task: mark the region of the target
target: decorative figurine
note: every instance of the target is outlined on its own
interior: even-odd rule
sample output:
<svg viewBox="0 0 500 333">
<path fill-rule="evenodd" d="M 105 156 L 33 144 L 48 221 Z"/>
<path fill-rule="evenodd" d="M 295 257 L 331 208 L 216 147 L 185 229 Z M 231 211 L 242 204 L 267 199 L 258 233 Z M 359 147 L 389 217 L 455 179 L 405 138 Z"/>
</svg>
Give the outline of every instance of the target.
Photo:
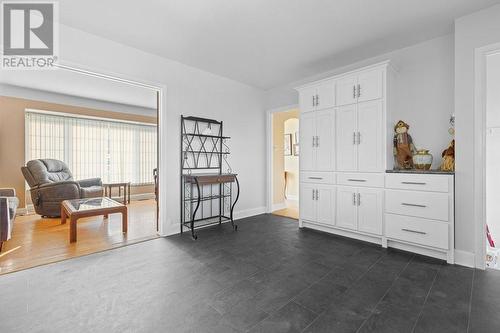
<svg viewBox="0 0 500 333">
<path fill-rule="evenodd" d="M 397 122 L 394 128 L 393 153 L 395 158 L 395 169 L 413 169 L 413 155 L 416 151 L 413 141 L 411 137 L 408 132 L 409 128 L 408 124 L 401 120 Z"/>
<path fill-rule="evenodd" d="M 455 140 L 453 139 L 450 143 L 447 149 L 445 149 L 442 153 L 442 159 L 443 157 L 442 163 L 440 169 L 443 171 L 454 171 L 455 169 Z"/>
</svg>

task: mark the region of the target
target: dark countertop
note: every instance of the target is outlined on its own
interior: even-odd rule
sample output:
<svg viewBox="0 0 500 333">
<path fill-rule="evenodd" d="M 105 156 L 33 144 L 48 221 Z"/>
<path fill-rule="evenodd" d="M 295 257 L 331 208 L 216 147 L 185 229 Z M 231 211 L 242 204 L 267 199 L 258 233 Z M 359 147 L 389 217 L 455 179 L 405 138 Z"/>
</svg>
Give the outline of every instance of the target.
<svg viewBox="0 0 500 333">
<path fill-rule="evenodd" d="M 417 174 L 438 174 L 449 175 L 453 175 L 456 174 L 452 171 L 431 170 L 419 170 L 415 169 L 407 170 L 396 170 L 390 169 L 392 170 L 386 170 L 386 173 L 398 173 Z"/>
</svg>

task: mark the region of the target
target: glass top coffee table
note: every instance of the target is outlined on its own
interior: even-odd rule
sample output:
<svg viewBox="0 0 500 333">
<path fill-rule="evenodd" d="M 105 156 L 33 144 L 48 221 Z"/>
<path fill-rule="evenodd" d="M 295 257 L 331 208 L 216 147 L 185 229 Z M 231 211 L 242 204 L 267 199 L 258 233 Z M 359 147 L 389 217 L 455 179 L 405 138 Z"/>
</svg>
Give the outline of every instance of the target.
<svg viewBox="0 0 500 333">
<path fill-rule="evenodd" d="M 125 234 L 127 232 L 128 218 L 128 214 L 126 206 L 116 201 L 106 197 L 100 197 L 96 198 L 88 198 L 82 199 L 66 200 L 61 203 L 61 223 L 65 224 L 68 217 L 70 220 L 70 242 L 77 242 L 77 231 L 76 224 L 78 219 L 86 217 L 98 216 L 102 215 L 107 219 L 109 214 L 118 213 L 122 213 L 122 230 Z"/>
</svg>

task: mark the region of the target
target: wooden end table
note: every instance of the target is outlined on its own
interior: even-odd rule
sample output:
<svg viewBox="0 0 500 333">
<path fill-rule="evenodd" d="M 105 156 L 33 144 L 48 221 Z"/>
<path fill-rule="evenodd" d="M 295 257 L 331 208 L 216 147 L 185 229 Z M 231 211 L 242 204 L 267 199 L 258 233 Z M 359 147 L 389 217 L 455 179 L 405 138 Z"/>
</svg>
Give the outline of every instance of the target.
<svg viewBox="0 0 500 333">
<path fill-rule="evenodd" d="M 130 191 L 131 183 L 129 182 L 117 182 L 113 183 L 105 183 L 103 184 L 104 192 L 104 196 L 107 197 L 112 198 L 112 189 L 114 188 L 118 188 L 118 196 L 121 197 L 122 195 L 122 187 L 123 189 L 123 204 L 130 204 Z"/>
<path fill-rule="evenodd" d="M 118 213 L 122 213 L 122 232 L 126 233 L 128 224 L 128 211 L 126 206 L 116 201 L 106 197 L 101 197 L 97 198 L 93 198 L 69 200 L 64 200 L 61 204 L 61 223 L 65 224 L 68 216 L 70 220 L 70 243 L 77 242 L 77 220 L 86 217 L 98 216 L 102 215 L 107 219 L 109 214 Z"/>
</svg>

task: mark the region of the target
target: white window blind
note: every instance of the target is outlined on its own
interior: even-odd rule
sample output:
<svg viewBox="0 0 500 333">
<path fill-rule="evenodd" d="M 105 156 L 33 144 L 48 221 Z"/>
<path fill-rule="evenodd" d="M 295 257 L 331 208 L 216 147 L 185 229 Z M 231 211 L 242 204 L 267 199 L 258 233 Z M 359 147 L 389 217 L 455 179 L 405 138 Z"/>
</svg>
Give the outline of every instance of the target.
<svg viewBox="0 0 500 333">
<path fill-rule="evenodd" d="M 157 165 L 157 125 L 142 123 L 123 122 L 113 120 L 84 118 L 27 110 L 25 114 L 26 120 L 26 157 L 27 161 L 35 159 L 46 158 L 58 159 L 67 163 L 75 179 L 82 179 L 100 177 L 103 182 L 130 182 L 135 185 L 153 183 L 153 170 Z"/>
</svg>

